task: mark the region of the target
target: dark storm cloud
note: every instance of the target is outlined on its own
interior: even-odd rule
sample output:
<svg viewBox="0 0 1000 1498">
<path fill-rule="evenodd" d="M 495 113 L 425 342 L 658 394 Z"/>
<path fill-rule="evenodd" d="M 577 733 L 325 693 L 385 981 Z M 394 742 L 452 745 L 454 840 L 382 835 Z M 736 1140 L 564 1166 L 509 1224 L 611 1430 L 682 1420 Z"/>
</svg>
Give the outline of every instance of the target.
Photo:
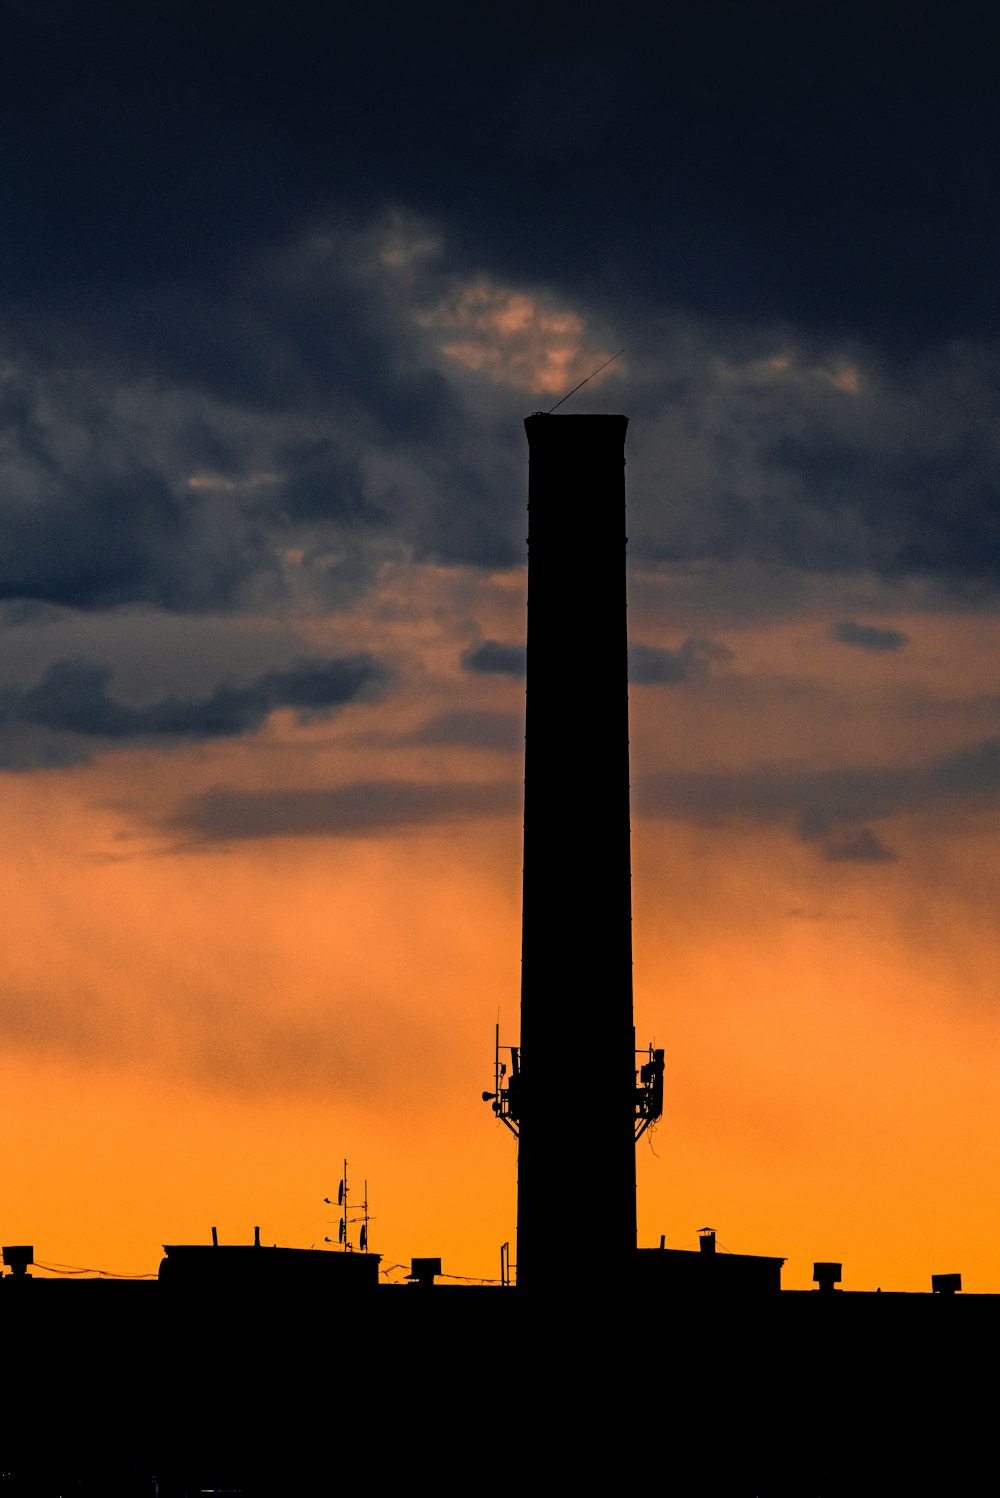
<svg viewBox="0 0 1000 1498">
<path fill-rule="evenodd" d="M 320 5 L 199 7 L 173 4 L 20 7 L 8 18 L 3 123 L 10 149 L 4 187 L 10 285 L 21 294 L 40 285 L 137 282 L 152 275 L 218 278 L 256 243 L 281 241 L 291 224 L 315 220 L 339 200 L 364 213 L 396 201 L 446 222 L 470 260 L 523 280 L 554 264 L 569 287 L 654 304 L 668 296 L 694 312 L 873 331 L 895 346 L 999 326 L 993 276 L 1000 246 L 994 200 L 998 148 L 991 8 L 921 4 L 821 0 L 805 8 L 775 0 L 653 7 L 584 27 L 569 0 L 480 10 L 448 0 L 396 14 L 375 41 L 364 10 Z"/>
<path fill-rule="evenodd" d="M 801 433 L 789 432 L 759 452 L 779 499 L 777 514 L 792 504 L 795 510 L 784 558 L 809 570 L 842 570 L 865 567 L 886 578 L 925 574 L 953 587 L 979 583 L 995 588 L 1000 580 L 1000 487 L 996 479 L 1000 434 L 994 417 L 981 409 L 991 378 L 985 369 L 979 372 L 979 390 L 971 378 L 955 389 L 955 370 L 942 369 L 937 385 L 927 379 L 919 391 L 903 381 L 863 397 L 853 420 L 838 420 L 835 409 L 815 410 L 803 421 Z"/>
<path fill-rule="evenodd" d="M 676 650 L 630 643 L 628 655 L 629 683 L 639 685 L 671 685 L 705 679 L 714 664 L 723 664 L 733 659 L 733 652 L 719 642 L 689 636 Z"/>
<path fill-rule="evenodd" d="M 515 811 L 520 797 L 516 782 L 441 782 L 387 781 L 358 783 L 338 788 L 248 792 L 217 788 L 186 800 L 163 827 L 166 832 L 181 834 L 195 842 L 221 842 L 278 837 L 363 837 L 469 820 L 507 816 Z"/>
<path fill-rule="evenodd" d="M 284 550 L 303 550 L 303 579 L 327 605 L 343 606 L 370 585 L 387 553 L 409 550 L 428 561 L 504 568 L 521 562 L 522 475 L 509 460 L 514 419 L 500 438 L 460 407 L 436 363 L 440 356 L 417 326 L 402 271 L 398 285 L 383 261 L 388 221 L 320 232 L 234 269 L 235 285 L 146 285 L 140 293 L 98 290 L 112 302 L 96 306 L 73 288 L 65 307 L 47 308 L 29 323 L 9 318 L 0 363 L 0 600 L 36 600 L 83 610 L 142 602 L 181 612 L 291 605 Z"/>
<path fill-rule="evenodd" d="M 415 518 L 415 555 L 421 560 L 470 565 L 499 570 L 521 565 L 524 560 L 524 544 L 519 522 L 524 512 L 523 471 L 511 462 L 514 421 L 499 454 L 491 450 L 492 444 L 484 443 L 478 452 L 464 453 L 465 440 L 456 439 L 456 451 L 427 466 L 432 488 L 422 514 Z"/>
<path fill-rule="evenodd" d="M 506 569 L 524 562 L 522 411 L 544 398 L 451 368 L 426 320 L 428 310 L 483 278 L 570 310 L 630 347 L 620 389 L 657 452 L 663 480 L 648 481 L 650 445 L 635 466 L 638 559 L 931 577 L 954 589 L 1000 586 L 996 419 L 990 407 L 990 359 L 961 390 L 934 368 L 947 348 L 958 366 L 1000 334 L 994 189 L 1000 134 L 984 19 L 934 6 L 705 2 L 581 27 L 573 6 L 512 4 L 489 14 L 444 0 L 392 18 L 375 43 L 364 11 L 325 6 L 104 5 L 98 14 L 42 0 L 5 17 L 8 68 L 0 109 L 8 151 L 0 201 L 6 232 L 0 314 L 11 368 L 34 371 L 35 392 L 12 383 L 0 416 L 13 448 L 0 450 L 0 596 L 100 610 L 139 600 L 176 611 L 290 606 L 287 553 L 304 553 L 299 576 L 325 605 L 345 605 L 371 585 L 388 549 L 434 563 Z M 798 349 L 813 392 L 715 385 L 704 370 L 767 359 L 783 341 Z M 819 368 L 831 348 L 867 358 L 880 376 L 851 404 L 845 373 Z M 420 258 L 405 237 L 389 252 L 372 227 L 409 222 L 445 248 Z"/>
<path fill-rule="evenodd" d="M 1000 809 L 1000 740 L 988 739 L 960 751 L 939 758 L 924 766 L 862 766 L 816 772 L 770 764 L 745 772 L 701 772 L 652 775 L 639 782 L 634 802 L 641 816 L 673 818 L 712 827 L 747 820 L 767 825 L 789 825 L 803 841 L 821 843 L 824 857 L 831 861 L 888 862 L 896 857 L 868 824 L 902 815 L 947 811 L 952 817 Z"/>
<path fill-rule="evenodd" d="M 508 643 L 488 639 L 475 647 L 471 647 L 462 654 L 461 663 L 465 670 L 487 674 L 499 674 L 521 678 L 526 675 L 527 663 L 526 650 L 524 644 Z"/>
<path fill-rule="evenodd" d="M 349 527 L 362 523 L 383 525 L 388 519 L 386 512 L 371 502 L 367 494 L 364 476 L 358 462 L 346 457 L 329 438 L 285 444 L 278 452 L 279 463 L 287 475 L 283 484 L 280 499 L 281 511 L 292 522 L 334 519 Z"/>
<path fill-rule="evenodd" d="M 96 746 L 83 747 L 76 741 L 165 743 L 234 737 L 258 730 L 275 709 L 292 709 L 302 723 L 322 718 L 351 701 L 370 696 L 386 681 L 386 670 L 370 655 L 358 655 L 336 659 L 311 659 L 263 675 L 246 685 L 221 684 L 206 698 L 189 699 L 173 696 L 136 707 L 111 695 L 112 667 L 84 660 L 62 660 L 49 667 L 38 683 L 28 689 L 6 688 L 0 691 L 0 763 L 10 768 L 49 766 L 54 751 L 52 736 L 69 736 L 70 744 L 62 750 L 72 764 L 90 757 Z M 44 730 L 40 738 L 29 730 Z"/>
<path fill-rule="evenodd" d="M 641 564 L 764 568 L 823 576 L 868 574 L 891 583 L 912 577 L 926 580 L 952 598 L 982 605 L 995 598 L 1000 582 L 1000 428 L 993 395 L 1000 367 L 995 349 L 962 345 L 939 351 L 906 370 L 878 362 L 870 348 L 819 348 L 795 330 L 759 329 L 755 340 L 707 327 L 685 330 L 687 375 L 682 392 L 659 404 L 648 389 L 629 432 L 630 552 Z M 652 382 L 656 363 L 651 343 L 637 372 Z M 663 336 L 679 330 L 666 321 Z"/>
<path fill-rule="evenodd" d="M 274 571 L 274 563 L 258 527 L 230 511 L 221 525 L 219 513 L 192 498 L 178 498 L 161 474 L 140 465 L 63 467 L 55 456 L 37 451 L 26 469 L 3 484 L 5 465 L 0 457 L 0 598 L 57 604 L 80 609 L 107 608 L 126 602 L 151 602 L 175 610 L 222 608 L 235 603 L 249 577 Z"/>
<path fill-rule="evenodd" d="M 333 230 L 293 221 L 287 225 L 288 243 L 271 249 L 262 244 L 214 280 L 184 282 L 153 280 L 137 289 L 100 286 L 94 300 L 81 304 L 75 287 L 50 299 L 28 326 L 22 317 L 11 318 L 17 346 L 43 358 L 56 340 L 76 360 L 90 359 L 126 380 L 141 379 L 151 371 L 168 384 L 257 413 L 329 415 L 352 427 L 355 436 L 392 445 L 441 443 L 454 429 L 460 413 L 441 372 L 413 360 L 414 335 L 398 324 L 380 296 L 378 264 L 370 237 L 351 226 L 337 228 L 339 212 L 351 220 L 351 208 L 332 204 Z M 223 471 L 239 474 L 239 455 L 208 427 L 192 426 L 187 433 L 193 449 L 200 442 L 207 462 L 216 448 Z M 307 443 L 288 452 L 303 467 L 303 491 L 320 455 Z"/>
<path fill-rule="evenodd" d="M 830 637 L 838 642 L 874 652 L 885 652 L 898 650 L 908 642 L 908 635 L 895 629 L 860 624 L 853 620 L 847 619 L 831 625 L 828 632 Z"/>
</svg>

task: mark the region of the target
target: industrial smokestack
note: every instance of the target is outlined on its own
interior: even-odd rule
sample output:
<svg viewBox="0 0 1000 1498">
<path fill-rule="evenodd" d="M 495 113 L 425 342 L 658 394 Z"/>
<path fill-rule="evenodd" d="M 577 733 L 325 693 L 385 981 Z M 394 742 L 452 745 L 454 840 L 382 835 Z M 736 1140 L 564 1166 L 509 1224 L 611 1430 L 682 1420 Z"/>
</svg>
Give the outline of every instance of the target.
<svg viewBox="0 0 1000 1498">
<path fill-rule="evenodd" d="M 632 984 L 624 457 L 627 418 L 620 415 L 535 415 L 525 419 L 529 450 L 528 602 L 521 1020 L 518 1092 L 518 1180 L 517 1285 L 530 1292 L 541 1283 L 598 1276 L 616 1279 L 627 1274 L 636 1248 L 635 1160 L 636 1086 Z"/>
</svg>

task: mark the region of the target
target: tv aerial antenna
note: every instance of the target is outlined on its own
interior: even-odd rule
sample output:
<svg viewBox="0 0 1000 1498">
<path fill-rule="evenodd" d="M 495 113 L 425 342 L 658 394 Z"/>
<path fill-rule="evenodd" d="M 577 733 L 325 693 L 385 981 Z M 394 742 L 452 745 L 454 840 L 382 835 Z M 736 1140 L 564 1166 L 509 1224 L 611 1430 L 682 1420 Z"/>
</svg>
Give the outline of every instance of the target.
<svg viewBox="0 0 1000 1498">
<path fill-rule="evenodd" d="M 343 1252 L 354 1252 L 350 1230 L 353 1225 L 360 1222 L 359 1249 L 362 1253 L 368 1252 L 369 1218 L 367 1192 L 367 1180 L 364 1181 L 363 1200 L 358 1208 L 352 1210 L 349 1200 L 349 1192 L 347 1159 L 343 1163 L 343 1175 L 339 1183 L 336 1203 L 341 1209 L 341 1216 L 338 1225 L 338 1242 Z M 334 1204 L 330 1197 L 325 1197 L 324 1202 L 330 1205 Z M 333 1239 L 326 1237 L 325 1242 L 332 1243 Z"/>
<path fill-rule="evenodd" d="M 551 414 L 583 386 L 617 359 L 625 352 L 624 347 L 609 358 L 563 397 L 550 410 L 547 414 Z"/>
</svg>

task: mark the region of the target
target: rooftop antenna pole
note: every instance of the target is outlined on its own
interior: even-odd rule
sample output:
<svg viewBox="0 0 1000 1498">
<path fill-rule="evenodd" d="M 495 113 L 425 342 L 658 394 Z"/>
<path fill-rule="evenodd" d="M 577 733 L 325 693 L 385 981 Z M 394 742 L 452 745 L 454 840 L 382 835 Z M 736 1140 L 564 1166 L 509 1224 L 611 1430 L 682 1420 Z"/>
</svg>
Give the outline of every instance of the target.
<svg viewBox="0 0 1000 1498">
<path fill-rule="evenodd" d="M 367 1253 L 369 1233 L 369 1209 L 367 1183 L 365 1178 L 361 1208 L 361 1216 L 350 1217 L 350 1211 L 347 1160 L 343 1161 L 343 1175 L 338 1186 L 337 1205 L 342 1210 L 338 1227 L 338 1241 L 344 1253 L 353 1252 L 349 1230 L 352 1222 L 361 1221 L 360 1240 L 360 1253 Z M 332 1205 L 330 1198 L 325 1197 L 323 1202 Z M 328 1237 L 323 1240 L 329 1243 L 332 1239 Z"/>
<path fill-rule="evenodd" d="M 619 358 L 625 350 L 624 347 L 608 359 L 576 386 L 572 389 L 558 402 L 550 410 L 548 414 L 552 414 L 561 405 L 573 394 L 592 379 L 599 373 L 615 360 Z"/>
</svg>

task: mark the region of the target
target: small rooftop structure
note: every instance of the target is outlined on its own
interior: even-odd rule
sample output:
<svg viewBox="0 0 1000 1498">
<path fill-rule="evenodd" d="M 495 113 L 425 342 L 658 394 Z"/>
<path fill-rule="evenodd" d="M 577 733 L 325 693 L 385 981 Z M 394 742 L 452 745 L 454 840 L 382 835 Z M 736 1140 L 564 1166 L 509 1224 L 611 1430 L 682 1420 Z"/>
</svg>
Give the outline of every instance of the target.
<svg viewBox="0 0 1000 1498">
<path fill-rule="evenodd" d="M 10 1268 L 12 1277 L 32 1277 L 27 1274 L 27 1266 L 34 1262 L 32 1245 L 3 1245 L 2 1250 L 2 1256 L 4 1265 Z"/>
<path fill-rule="evenodd" d="M 378 1287 L 381 1254 L 260 1246 L 258 1234 L 254 1244 L 220 1245 L 216 1244 L 165 1245 L 158 1275 L 160 1282 L 198 1290 L 217 1287 L 252 1292 L 307 1289 L 318 1294 L 370 1291 Z"/>
<path fill-rule="evenodd" d="M 666 1296 L 696 1296 L 710 1298 L 737 1296 L 750 1298 L 778 1293 L 781 1289 L 781 1273 L 785 1258 L 716 1252 L 715 1232 L 709 1229 L 700 1231 L 699 1249 L 695 1251 L 661 1247 L 657 1249 L 638 1249 L 636 1253 L 634 1283 L 640 1292 Z"/>
<path fill-rule="evenodd" d="M 817 1285 L 819 1292 L 826 1293 L 834 1292 L 836 1286 L 842 1280 L 842 1264 L 838 1262 L 827 1262 L 815 1262 L 813 1268 L 813 1279 Z"/>
</svg>

